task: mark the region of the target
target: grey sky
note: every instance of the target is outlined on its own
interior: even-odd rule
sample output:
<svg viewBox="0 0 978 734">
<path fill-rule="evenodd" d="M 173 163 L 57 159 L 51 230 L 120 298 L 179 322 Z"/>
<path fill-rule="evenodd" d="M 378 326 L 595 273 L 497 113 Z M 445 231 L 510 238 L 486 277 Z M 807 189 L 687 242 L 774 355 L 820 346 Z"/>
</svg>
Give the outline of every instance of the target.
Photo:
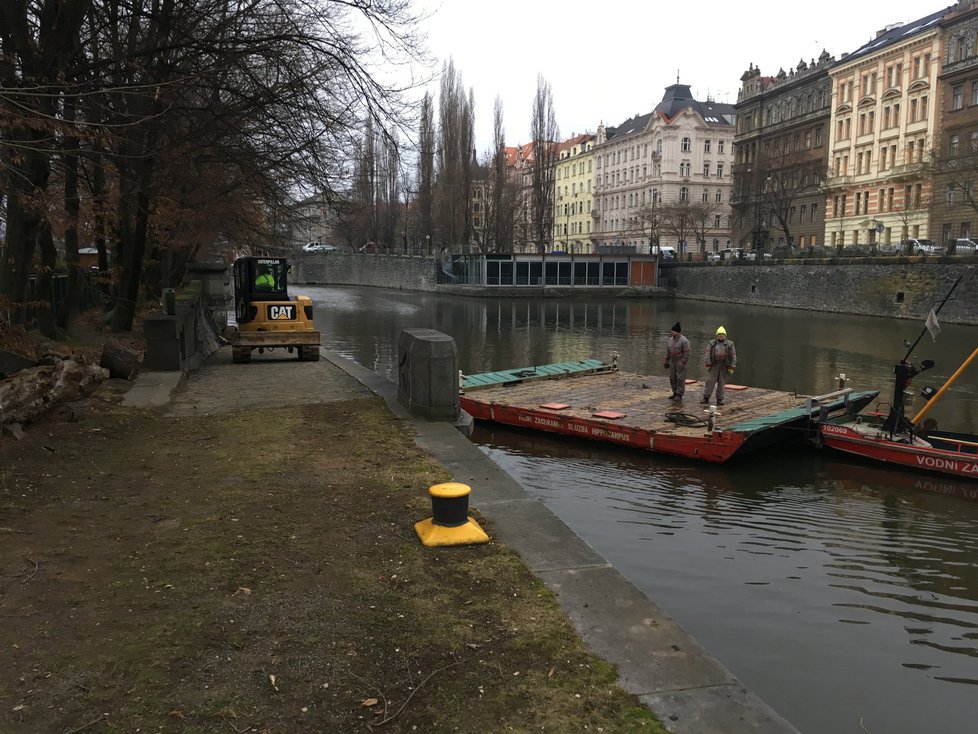
<svg viewBox="0 0 978 734">
<path fill-rule="evenodd" d="M 648 112 L 661 98 L 665 87 L 679 80 L 691 86 L 696 97 L 736 103 L 740 75 L 753 63 L 767 76 L 817 57 L 824 49 L 837 58 L 863 45 L 886 25 L 909 22 L 942 9 L 945 4 L 903 0 L 875 3 L 830 0 L 811 6 L 782 2 L 737 2 L 709 0 L 697 3 L 640 3 L 610 0 L 601 3 L 499 0 L 481 4 L 466 0 L 418 0 L 418 6 L 435 12 L 427 26 L 429 50 L 440 62 L 452 56 L 466 89 L 473 88 L 476 104 L 476 138 L 480 155 L 491 145 L 493 104 L 497 94 L 502 97 L 507 145 L 527 143 L 538 72 L 551 84 L 561 137 L 594 130 L 600 122 L 613 126 L 633 115 Z"/>
</svg>

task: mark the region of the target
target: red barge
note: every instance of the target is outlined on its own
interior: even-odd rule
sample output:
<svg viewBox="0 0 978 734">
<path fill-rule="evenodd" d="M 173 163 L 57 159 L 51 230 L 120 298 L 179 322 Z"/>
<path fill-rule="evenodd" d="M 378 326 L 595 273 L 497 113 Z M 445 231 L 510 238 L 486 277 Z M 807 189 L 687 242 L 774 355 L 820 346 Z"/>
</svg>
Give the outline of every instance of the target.
<svg viewBox="0 0 978 734">
<path fill-rule="evenodd" d="M 684 405 L 668 399 L 672 392 L 667 376 L 647 376 L 619 371 L 617 365 L 591 359 L 579 361 L 461 376 L 461 407 L 476 419 L 616 444 L 713 463 L 723 463 L 736 456 L 768 446 L 811 437 L 820 422 L 839 414 L 855 414 L 877 397 L 879 391 L 857 392 L 846 388 L 822 396 L 808 396 L 741 385 L 727 385 L 727 397 L 723 407 L 701 405 L 696 380 L 686 380 L 690 387 Z"/>
</svg>

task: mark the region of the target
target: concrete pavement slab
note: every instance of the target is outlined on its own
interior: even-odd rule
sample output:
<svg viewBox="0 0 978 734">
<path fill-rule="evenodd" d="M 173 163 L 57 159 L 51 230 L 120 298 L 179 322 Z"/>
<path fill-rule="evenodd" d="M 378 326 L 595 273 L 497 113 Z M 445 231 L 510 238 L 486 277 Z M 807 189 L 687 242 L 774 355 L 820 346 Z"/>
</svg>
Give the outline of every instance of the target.
<svg viewBox="0 0 978 734">
<path fill-rule="evenodd" d="M 121 404 L 125 407 L 142 408 L 159 407 L 168 403 L 172 392 L 188 377 L 184 371 L 147 371 L 138 373 L 129 390 L 123 395 Z"/>
</svg>

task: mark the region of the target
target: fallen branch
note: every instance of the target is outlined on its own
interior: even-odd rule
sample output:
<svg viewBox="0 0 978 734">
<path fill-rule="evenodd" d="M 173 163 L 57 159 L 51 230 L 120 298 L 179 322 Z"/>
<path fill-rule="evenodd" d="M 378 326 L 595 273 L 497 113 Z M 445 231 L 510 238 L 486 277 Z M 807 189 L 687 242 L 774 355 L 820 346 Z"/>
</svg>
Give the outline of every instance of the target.
<svg viewBox="0 0 978 734">
<path fill-rule="evenodd" d="M 447 669 L 458 665 L 461 661 L 457 660 L 433 671 L 421 681 L 421 683 L 415 688 L 414 688 L 397 711 L 393 714 L 376 723 L 376 726 L 381 726 L 393 720 L 399 716 L 416 693 L 423 688 L 427 681 L 437 674 Z"/>
<path fill-rule="evenodd" d="M 24 558 L 35 566 L 34 567 L 30 574 L 27 578 L 23 580 L 23 583 L 26 583 L 31 580 L 36 573 L 39 567 L 38 563 L 32 559 L 28 557 Z"/>
<path fill-rule="evenodd" d="M 81 726 L 70 731 L 64 734 L 77 734 L 89 728 L 102 721 L 105 717 L 100 715 L 99 717 Z"/>
</svg>

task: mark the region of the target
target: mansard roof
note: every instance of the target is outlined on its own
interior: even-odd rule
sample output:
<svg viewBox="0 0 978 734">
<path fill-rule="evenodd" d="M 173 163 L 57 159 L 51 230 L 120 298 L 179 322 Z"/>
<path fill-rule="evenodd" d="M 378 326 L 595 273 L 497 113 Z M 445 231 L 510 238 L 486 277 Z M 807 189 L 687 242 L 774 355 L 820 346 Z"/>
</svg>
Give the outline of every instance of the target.
<svg viewBox="0 0 978 734">
<path fill-rule="evenodd" d="M 710 100 L 703 102 L 695 100 L 691 93 L 690 86 L 677 83 L 666 88 L 664 96 L 653 112 L 669 122 L 685 108 L 690 108 L 702 118 L 708 124 L 726 126 L 732 124 L 731 119 L 737 112 L 732 104 L 720 103 Z"/>
<path fill-rule="evenodd" d="M 857 58 L 873 54 L 885 48 L 904 41 L 911 37 L 936 28 L 947 12 L 948 7 L 906 24 L 894 24 L 883 29 L 877 33 L 876 37 L 854 51 L 844 56 L 837 62 L 841 65 L 847 64 Z"/>
<path fill-rule="evenodd" d="M 619 141 L 629 136 L 641 133 L 646 129 L 652 114 L 653 113 L 646 113 L 642 115 L 636 115 L 615 127 L 606 129 L 607 140 L 610 141 L 614 140 Z"/>
</svg>

